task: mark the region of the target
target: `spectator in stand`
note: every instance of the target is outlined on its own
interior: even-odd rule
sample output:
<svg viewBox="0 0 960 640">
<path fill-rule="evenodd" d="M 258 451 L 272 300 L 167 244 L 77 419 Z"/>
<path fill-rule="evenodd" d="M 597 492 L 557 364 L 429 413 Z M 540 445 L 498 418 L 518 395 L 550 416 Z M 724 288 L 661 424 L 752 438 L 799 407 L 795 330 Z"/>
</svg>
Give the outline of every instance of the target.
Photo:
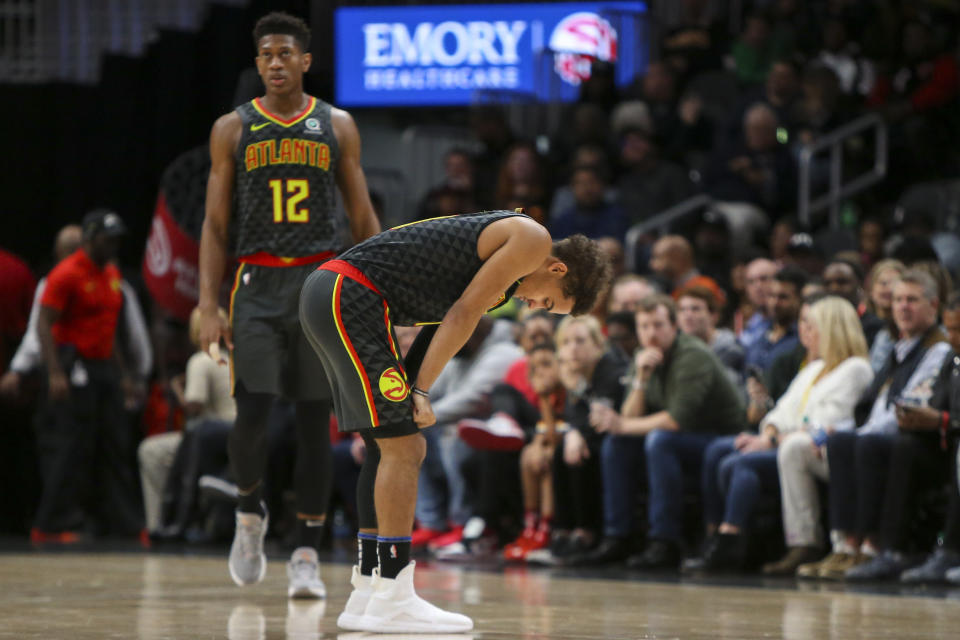
<svg viewBox="0 0 960 640">
<path fill-rule="evenodd" d="M 482 149 L 473 157 L 475 192 L 477 196 L 477 206 L 486 209 L 494 207 L 501 167 L 507 151 L 513 143 L 514 137 L 503 111 L 500 107 L 491 105 L 478 105 L 472 109 L 470 116 L 470 127 L 474 137 L 483 145 Z"/>
<path fill-rule="evenodd" d="M 502 541 L 510 540 L 522 515 L 523 507 L 517 488 L 522 484 L 520 451 L 534 436 L 541 414 L 540 400 L 531 380 L 531 355 L 537 344 L 552 343 L 554 324 L 550 313 L 540 310 L 526 314 L 521 321 L 518 343 L 526 355 L 512 364 L 503 379 L 494 386 L 489 401 L 491 412 L 489 419 L 463 419 L 458 424 L 459 436 L 476 451 L 463 474 L 476 478 L 476 508 L 464 527 L 464 535 L 461 546 L 449 545 L 444 548 L 444 559 L 467 557 L 488 550 L 486 543 L 495 535 Z"/>
<path fill-rule="evenodd" d="M 602 147 L 597 145 L 582 145 L 576 149 L 569 165 L 568 172 L 572 172 L 575 168 L 586 165 L 598 167 L 604 175 L 609 175 L 609 161 L 606 153 Z M 550 206 L 550 213 L 548 219 L 552 220 L 558 216 L 561 212 L 573 207 L 576 201 L 568 179 L 566 184 L 561 185 L 554 191 Z M 615 187 L 608 187 L 604 194 L 604 201 L 612 204 L 617 202 L 618 194 Z M 508 211 L 511 207 L 505 207 Z"/>
<path fill-rule="evenodd" d="M 700 0 L 686 0 L 682 2 L 659 0 L 654 5 L 653 14 L 666 20 L 666 31 L 662 45 L 664 61 L 678 74 L 678 84 L 683 85 L 685 81 L 704 71 L 719 68 L 720 62 L 727 49 L 727 29 L 723 14 L 715 2 Z"/>
<path fill-rule="evenodd" d="M 863 96 L 870 94 L 876 80 L 876 70 L 872 62 L 860 55 L 858 43 L 848 40 L 847 25 L 841 17 L 829 16 L 822 23 L 822 48 L 816 58 L 817 61 L 833 71 L 839 79 L 841 89 L 845 94 Z"/>
<path fill-rule="evenodd" d="M 806 232 L 798 232 L 793 234 L 787 244 L 785 256 L 783 260 L 783 266 L 793 266 L 800 269 L 809 277 L 819 277 L 825 265 L 821 249 L 815 241 L 812 235 Z"/>
<path fill-rule="evenodd" d="M 856 400 L 871 378 L 866 357 L 867 349 L 854 308 L 841 298 L 828 296 L 805 306 L 800 325 L 800 338 L 807 350 L 807 365 L 798 373 L 772 410 L 761 421 L 756 434 L 743 432 L 736 436 L 714 440 L 704 455 L 703 491 L 708 540 L 704 555 L 688 565 L 692 570 L 743 570 L 747 556 L 747 532 L 755 506 L 762 494 L 774 495 L 778 494 L 777 449 L 781 439 L 799 431 L 815 430 L 817 425 L 851 417 Z M 818 559 L 823 555 L 810 548 L 806 554 L 791 554 L 792 570 L 801 563 Z"/>
<path fill-rule="evenodd" d="M 763 104 L 773 110 L 781 127 L 788 133 L 793 131 L 793 122 L 801 92 L 801 80 L 802 62 L 793 58 L 782 58 L 774 63 L 762 86 L 747 91 L 734 110 L 730 119 L 727 123 L 725 134 L 725 141 L 736 141 L 743 137 L 745 113 L 757 103 Z"/>
<path fill-rule="evenodd" d="M 787 259 L 788 246 L 791 238 L 797 231 L 797 227 L 796 220 L 790 216 L 784 216 L 777 220 L 771 228 L 769 243 L 770 249 L 770 256 L 774 261 L 782 263 Z"/>
<path fill-rule="evenodd" d="M 609 314 L 624 312 L 636 313 L 643 299 L 659 291 L 655 284 L 642 276 L 634 274 L 624 274 L 616 279 L 611 286 L 611 292 L 609 297 L 607 310 Z"/>
<path fill-rule="evenodd" d="M 900 575 L 900 580 L 907 583 L 948 581 L 960 585 L 960 533 L 960 487 L 958 483 L 958 436 L 960 432 L 960 353 L 960 294 L 954 292 L 948 300 L 943 312 L 943 323 L 954 353 L 946 359 L 929 408 L 903 406 L 898 412 L 898 421 L 902 438 L 908 434 L 927 441 L 927 449 L 931 453 L 931 440 L 937 440 L 941 450 L 935 457 L 947 456 L 949 472 L 946 479 L 949 494 L 945 521 L 942 534 L 935 549 L 921 565 L 905 571 Z M 943 471 L 943 461 L 939 460 L 940 469 L 930 468 L 936 475 Z M 904 456 L 894 456 L 893 461 L 899 461 Z"/>
<path fill-rule="evenodd" d="M 851 423 L 856 402 L 874 377 L 866 357 L 866 342 L 852 306 L 837 296 L 827 296 L 810 305 L 805 304 L 801 324 L 801 338 L 807 349 L 807 365 L 801 369 L 775 407 L 762 421 L 761 430 L 777 437 L 776 455 L 785 539 L 788 549 L 784 557 L 763 567 L 766 575 L 794 575 L 798 566 L 818 560 L 824 555 L 817 479 L 826 480 L 827 474 L 826 463 L 817 445 L 828 429 Z"/>
<path fill-rule="evenodd" d="M 872 345 L 877 334 L 884 325 L 884 321 L 868 309 L 864 301 L 863 276 L 862 268 L 858 264 L 840 259 L 835 259 L 827 264 L 823 272 L 822 278 L 826 291 L 830 294 L 842 297 L 851 303 L 857 311 L 860 318 L 868 346 Z"/>
<path fill-rule="evenodd" d="M 723 365 L 732 382 L 739 387 L 743 383 L 745 351 L 731 330 L 717 327 L 719 317 L 720 305 L 715 295 L 710 289 L 700 286 L 691 286 L 682 291 L 677 301 L 677 325 L 683 333 L 700 339 L 710 348 Z"/>
<path fill-rule="evenodd" d="M 741 140 L 718 147 L 704 169 L 703 183 L 705 191 L 715 198 L 724 201 L 749 203 L 773 213 L 786 211 L 796 203 L 796 168 L 785 139 L 779 132 L 781 123 L 774 111 L 764 104 L 758 103 L 746 110 L 743 121 L 743 136 Z"/>
<path fill-rule="evenodd" d="M 628 364 L 618 352 L 607 349 L 599 323 L 591 316 L 565 317 L 556 331 L 561 380 L 566 390 L 564 418 L 571 428 L 563 437 L 562 446 L 557 446 L 552 468 L 556 509 L 550 550 L 553 557 L 561 561 L 581 555 L 596 545 L 596 535 L 602 523 L 601 457 L 600 452 L 604 436 L 593 428 L 590 420 L 591 406 L 599 403 L 618 407 L 623 398 L 622 378 Z"/>
<path fill-rule="evenodd" d="M 535 203 L 543 210 L 548 210 L 550 185 L 547 185 L 543 161 L 533 144 L 521 142 L 513 144 L 506 153 L 498 175 L 495 196 L 496 203 L 503 203 L 516 198 L 521 198 L 531 203 Z"/>
<path fill-rule="evenodd" d="M 628 559 L 628 566 L 635 568 L 675 568 L 679 565 L 685 473 L 700 472 L 704 450 L 715 437 L 737 432 L 745 426 L 742 399 L 717 358 L 699 339 L 678 333 L 675 302 L 668 296 L 656 295 L 646 299 L 637 314 L 637 325 L 642 347 L 635 357 L 629 392 L 620 411 L 598 404 L 592 407 L 591 420 L 597 430 L 608 435 L 602 449 L 604 484 L 604 541 L 594 554 L 594 560 L 620 560 L 629 553 L 636 502 L 636 487 L 642 460 L 646 461 L 648 488 L 648 545 L 642 553 Z"/>
<path fill-rule="evenodd" d="M 771 326 L 767 303 L 774 278 L 778 269 L 777 264 L 766 257 L 758 257 L 747 262 L 744 272 L 744 298 L 747 305 L 742 305 L 734 319 L 734 326 L 741 344 L 746 348 L 750 348 L 753 343 L 761 339 Z"/>
<path fill-rule="evenodd" d="M 624 360 L 629 360 L 639 345 L 634 317 L 635 310 L 631 311 L 622 311 L 607 315 L 605 325 L 607 339 L 611 349 L 618 349 Z"/>
<path fill-rule="evenodd" d="M 194 460 L 196 466 L 185 474 L 193 481 L 183 486 L 191 495 L 181 497 L 181 504 L 190 504 L 196 490 L 196 482 L 203 473 L 214 473 L 227 466 L 227 435 L 236 417 L 236 405 L 232 395 L 229 364 L 225 359 L 217 363 L 204 350 L 199 339 L 199 310 L 195 309 L 191 315 L 189 327 L 190 337 L 196 351 L 188 361 L 185 375 L 174 378 L 171 385 L 187 420 L 186 426 L 193 438 L 222 442 L 220 461 L 216 468 L 206 469 L 206 461 Z M 184 440 L 184 432 L 175 431 L 148 437 L 141 442 L 138 449 L 139 466 L 147 532 L 153 536 L 161 533 L 161 510 L 163 493 L 177 452 Z M 226 312 L 221 309 L 219 314 L 225 323 L 228 319 Z"/>
<path fill-rule="evenodd" d="M 663 150 L 663 155 L 674 162 L 683 163 L 690 151 L 704 151 L 712 147 L 713 127 L 703 113 L 703 102 L 697 94 L 687 94 L 678 103 L 678 91 L 675 73 L 666 62 L 655 61 L 648 65 L 642 80 L 640 97 L 647 109 L 652 120 L 651 130 L 655 136 L 659 148 Z M 620 131 L 614 126 L 614 131 L 619 135 Z M 619 109 L 630 103 L 622 103 Z"/>
<path fill-rule="evenodd" d="M 850 119 L 841 102 L 842 96 L 838 79 L 833 70 L 828 67 L 819 65 L 810 65 L 804 72 L 802 84 L 802 97 L 796 104 L 792 123 L 795 129 L 795 143 L 808 144 L 839 127 Z"/>
<path fill-rule="evenodd" d="M 133 435 L 123 420 L 123 392 L 126 376 L 115 344 L 117 327 L 123 302 L 120 274 L 113 262 L 126 227 L 116 213 L 102 209 L 89 212 L 84 218 L 82 247 L 55 266 L 48 276 L 37 321 L 37 330 L 47 374 L 47 394 L 38 437 L 44 455 L 44 486 L 31 537 L 36 542 L 71 542 L 77 540 L 77 532 L 89 525 L 95 533 L 134 535 L 142 533 L 143 524 L 137 496 L 135 470 L 125 459 L 132 450 Z M 93 494 L 93 511 L 86 513 L 80 497 Z"/>
<path fill-rule="evenodd" d="M 897 577 L 913 565 L 908 555 L 911 530 L 921 508 L 924 493 L 941 489 L 948 480 L 952 484 L 957 475 L 949 476 L 949 417 L 942 413 L 943 400 L 938 398 L 952 373 L 954 353 L 948 352 L 959 345 L 947 337 L 947 347 L 937 379 L 911 394 L 903 393 L 894 403 L 897 423 L 893 429 L 885 430 L 882 436 L 863 436 L 874 439 L 873 448 L 857 449 L 856 465 L 860 468 L 872 465 L 872 469 L 859 476 L 856 489 L 858 502 L 863 501 L 878 510 L 875 529 L 862 528 L 868 543 L 879 551 L 871 560 L 846 572 L 847 580 L 873 580 Z M 895 300 L 894 307 L 898 318 L 908 315 Z M 897 289 L 912 279 L 909 271 L 901 280 Z M 938 296 L 935 289 L 928 289 L 924 294 Z M 921 304 L 917 318 L 928 310 Z M 934 324 L 932 328 L 942 337 L 942 330 Z M 932 540 L 928 538 L 920 541 L 929 545 Z M 866 484 L 867 480 L 881 484 Z M 936 309 L 932 316 L 936 323 Z M 922 363 L 916 373 L 922 371 Z M 887 439 L 881 445 L 881 437 Z"/>
<path fill-rule="evenodd" d="M 871 311 L 884 322 L 885 326 L 878 331 L 871 346 L 870 356 L 871 366 L 874 372 L 878 373 L 889 357 L 893 350 L 897 332 L 892 313 L 893 287 L 906 269 L 900 261 L 887 259 L 877 262 L 872 269 L 868 278 L 869 295 L 867 302 L 867 309 Z"/>
<path fill-rule="evenodd" d="M 418 219 L 425 219 L 448 214 L 436 212 L 441 211 L 445 212 L 457 205 L 448 202 L 455 194 L 465 208 L 453 211 L 471 211 L 476 208 L 474 196 L 475 192 L 473 160 L 469 152 L 463 148 L 455 147 L 446 153 L 444 160 L 444 178 L 442 182 L 431 189 L 424 197 L 419 208 Z"/>
<path fill-rule="evenodd" d="M 906 22 L 902 31 L 902 59 L 898 67 L 888 73 L 880 74 L 867 100 L 868 106 L 879 109 L 891 125 L 891 159 L 894 166 L 901 169 L 899 177 L 901 184 L 938 172 L 943 162 L 949 160 L 948 151 L 957 138 L 957 97 L 960 90 L 960 73 L 954 53 L 937 45 L 928 19 L 924 17 Z"/>
<path fill-rule="evenodd" d="M 562 212 L 550 222 L 549 228 L 554 238 L 561 239 L 579 233 L 591 238 L 612 237 L 622 244 L 627 230 L 627 220 L 619 206 L 606 202 L 603 197 L 608 183 L 598 167 L 587 165 L 574 168 L 571 178 L 571 188 L 573 192 L 575 203 L 573 207 Z"/>
<path fill-rule="evenodd" d="M 485 316 L 479 323 L 467 342 L 445 368 L 431 389 L 431 400 L 436 420 L 436 426 L 423 432 L 427 442 L 427 453 L 421 469 L 416 507 L 416 516 L 423 529 L 413 540 L 419 546 L 431 541 L 434 548 L 461 542 L 465 522 L 475 510 L 462 469 L 463 464 L 473 451 L 458 435 L 457 423 L 464 418 L 488 417 L 489 394 L 507 372 L 510 366 L 522 356 L 522 351 L 513 340 L 512 323 L 504 320 L 494 320 Z"/>
<path fill-rule="evenodd" d="M 858 241 L 860 257 L 860 262 L 866 267 L 872 267 L 884 257 L 884 245 L 886 234 L 886 228 L 878 218 L 868 217 L 863 219 L 860 223 L 858 231 Z"/>
<path fill-rule="evenodd" d="M 697 269 L 701 274 L 714 280 L 725 293 L 731 290 L 731 284 L 730 277 L 732 264 L 731 257 L 733 252 L 730 226 L 726 218 L 721 212 L 706 208 L 701 215 L 697 217 L 694 223 L 692 236 Z"/>
<path fill-rule="evenodd" d="M 734 70 L 741 83 L 745 85 L 759 84 L 765 81 L 775 60 L 787 52 L 783 41 L 775 41 L 771 36 L 771 26 L 769 18 L 761 12 L 754 12 L 746 17 L 741 37 L 734 44 L 731 52 Z"/>
<path fill-rule="evenodd" d="M 690 287 L 699 286 L 709 289 L 715 296 L 721 305 L 726 304 L 726 295 L 713 279 L 698 273 L 694 262 L 693 249 L 689 242 L 683 237 L 678 235 L 668 235 L 659 239 L 653 246 L 652 254 L 649 265 L 652 272 L 664 281 L 670 288 L 672 297 L 676 300 L 682 291 Z"/>
<path fill-rule="evenodd" d="M 821 562 L 802 565 L 798 568 L 798 576 L 831 579 L 850 577 L 868 577 L 875 572 L 895 571 L 894 575 L 907 568 L 902 558 L 889 549 L 874 563 L 886 540 L 899 532 L 885 529 L 888 524 L 903 522 L 897 518 L 884 517 L 884 497 L 906 509 L 911 497 L 909 478 L 901 475 L 902 467 L 890 463 L 898 432 L 897 406 L 906 404 L 927 407 L 933 393 L 933 386 L 951 349 L 946 337 L 937 325 L 938 300 L 936 283 L 927 273 L 907 270 L 894 287 L 893 313 L 900 337 L 892 354 L 863 395 L 856 416 L 860 426 L 855 431 L 838 423 L 826 441 L 826 458 L 829 471 L 830 521 L 833 552 Z M 862 574 L 853 570 L 868 563 L 872 565 Z"/>
<path fill-rule="evenodd" d="M 773 361 L 779 354 L 791 351 L 798 343 L 796 325 L 801 303 L 801 292 L 808 278 L 803 272 L 793 267 L 784 267 L 775 276 L 767 301 L 767 312 L 771 320 L 770 328 L 746 348 L 745 366 L 749 370 L 756 368 L 765 372 L 769 369 Z"/>
<path fill-rule="evenodd" d="M 559 363 L 553 342 L 539 342 L 528 353 L 530 383 L 536 394 L 540 416 L 532 439 L 524 447 L 520 455 L 524 518 L 524 527 L 519 537 L 504 548 L 504 558 L 509 561 L 525 560 L 530 552 L 546 548 L 550 544 L 551 525 L 555 511 L 552 471 L 552 466 L 557 444 L 562 441 L 569 425 L 561 419 L 566 393 L 560 379 Z"/>
<path fill-rule="evenodd" d="M 634 127 L 623 130 L 618 137 L 621 173 L 616 186 L 629 226 L 643 221 L 693 195 L 694 189 L 686 171 L 678 165 L 661 158 L 658 143 L 652 138 L 652 131 Z"/>
</svg>

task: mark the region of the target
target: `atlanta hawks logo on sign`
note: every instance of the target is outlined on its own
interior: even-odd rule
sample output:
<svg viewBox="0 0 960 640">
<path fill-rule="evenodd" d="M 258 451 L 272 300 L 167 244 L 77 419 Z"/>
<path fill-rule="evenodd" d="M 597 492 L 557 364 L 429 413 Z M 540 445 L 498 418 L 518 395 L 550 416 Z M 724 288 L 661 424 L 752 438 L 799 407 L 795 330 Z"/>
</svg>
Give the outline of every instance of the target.
<svg viewBox="0 0 960 640">
<path fill-rule="evenodd" d="M 612 62 L 617 59 L 617 34 L 609 22 L 595 13 L 587 12 L 577 12 L 566 17 L 556 27 L 550 36 L 549 46 L 555 53 L 555 70 L 567 84 L 578 85 L 590 77 L 591 65 L 594 60 Z"/>
<path fill-rule="evenodd" d="M 379 388 L 382 395 L 388 400 L 394 402 L 400 402 L 406 399 L 409 394 L 409 388 L 402 374 L 394 367 L 390 367 L 382 373 L 379 379 Z"/>
</svg>

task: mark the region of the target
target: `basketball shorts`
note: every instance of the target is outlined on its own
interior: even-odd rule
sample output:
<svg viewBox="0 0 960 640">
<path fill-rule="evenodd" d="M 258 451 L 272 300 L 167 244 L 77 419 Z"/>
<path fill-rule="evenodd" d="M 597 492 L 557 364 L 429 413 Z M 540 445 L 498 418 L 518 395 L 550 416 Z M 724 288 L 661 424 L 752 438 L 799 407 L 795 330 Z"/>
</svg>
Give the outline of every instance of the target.
<svg viewBox="0 0 960 640">
<path fill-rule="evenodd" d="M 307 339 L 316 351 L 330 381 L 340 432 L 366 431 L 375 438 L 397 437 L 417 433 L 418 428 L 412 417 L 411 384 L 399 352 L 386 300 L 369 286 L 341 273 L 317 268 L 305 281 L 300 300 L 300 321 Z"/>
<path fill-rule="evenodd" d="M 269 267 L 242 263 L 237 271 L 230 299 L 230 315 L 234 347 L 231 364 L 232 384 L 242 383 L 247 392 L 267 393 L 295 400 L 329 400 L 331 393 L 323 367 L 300 326 L 299 305 L 300 290 L 307 275 L 316 269 L 316 264 L 286 267 Z"/>
</svg>

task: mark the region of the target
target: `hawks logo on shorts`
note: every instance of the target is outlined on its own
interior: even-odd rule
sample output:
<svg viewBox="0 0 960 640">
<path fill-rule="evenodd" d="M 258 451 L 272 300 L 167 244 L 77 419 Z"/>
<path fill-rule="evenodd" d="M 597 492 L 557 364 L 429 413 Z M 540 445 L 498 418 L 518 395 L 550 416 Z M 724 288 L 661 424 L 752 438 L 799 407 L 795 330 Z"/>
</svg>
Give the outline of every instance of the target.
<svg viewBox="0 0 960 640">
<path fill-rule="evenodd" d="M 405 379 L 401 373 L 394 367 L 390 367 L 383 372 L 379 379 L 379 388 L 382 395 L 388 400 L 395 402 L 400 402 L 406 399 L 409 394 L 409 388 Z"/>
</svg>

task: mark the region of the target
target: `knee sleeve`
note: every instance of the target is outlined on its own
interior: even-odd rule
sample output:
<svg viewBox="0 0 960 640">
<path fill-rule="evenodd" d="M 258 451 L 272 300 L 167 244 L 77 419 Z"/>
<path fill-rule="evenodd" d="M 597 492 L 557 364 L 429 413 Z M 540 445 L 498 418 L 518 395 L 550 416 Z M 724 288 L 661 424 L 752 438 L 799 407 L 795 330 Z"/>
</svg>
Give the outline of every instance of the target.
<svg viewBox="0 0 960 640">
<path fill-rule="evenodd" d="M 329 401 L 300 401 L 295 404 L 295 418 L 297 438 L 297 449 L 294 479 L 294 487 L 296 494 L 296 508 L 299 513 L 314 516 L 324 515 L 328 507 L 332 484 L 333 465 L 329 429 L 329 420 L 331 405 Z"/>
<path fill-rule="evenodd" d="M 267 452 L 266 439 L 267 421 L 275 398 L 270 394 L 248 392 L 239 380 L 236 385 L 235 396 L 237 407 L 237 417 L 228 439 L 228 448 L 231 467 L 240 489 L 245 490 L 258 485 L 263 478 Z"/>
</svg>

